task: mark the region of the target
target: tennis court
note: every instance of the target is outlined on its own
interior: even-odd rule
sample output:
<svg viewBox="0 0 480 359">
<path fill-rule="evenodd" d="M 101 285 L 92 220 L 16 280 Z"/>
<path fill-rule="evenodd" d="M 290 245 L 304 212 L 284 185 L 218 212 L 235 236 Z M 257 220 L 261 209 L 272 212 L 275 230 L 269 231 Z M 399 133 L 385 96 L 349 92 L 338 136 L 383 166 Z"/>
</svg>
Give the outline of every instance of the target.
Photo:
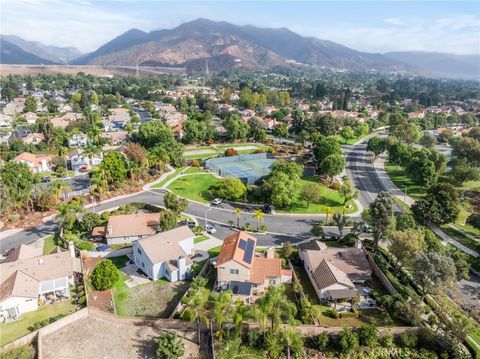
<svg viewBox="0 0 480 359">
<path fill-rule="evenodd" d="M 206 168 L 213 172 L 223 177 L 237 177 L 245 183 L 248 184 L 254 184 L 260 179 L 270 174 L 270 168 L 275 161 L 275 158 L 272 154 L 263 153 L 259 154 L 253 154 L 236 156 L 210 159 L 206 161 Z"/>
</svg>

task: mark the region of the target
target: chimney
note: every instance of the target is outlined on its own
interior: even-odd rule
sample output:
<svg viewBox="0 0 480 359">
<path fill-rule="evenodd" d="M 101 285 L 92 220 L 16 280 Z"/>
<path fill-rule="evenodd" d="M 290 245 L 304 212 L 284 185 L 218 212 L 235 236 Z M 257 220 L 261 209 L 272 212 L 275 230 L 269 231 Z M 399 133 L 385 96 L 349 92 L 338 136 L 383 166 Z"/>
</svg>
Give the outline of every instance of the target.
<svg viewBox="0 0 480 359">
<path fill-rule="evenodd" d="M 110 236 L 111 235 L 113 230 L 112 229 L 112 225 L 108 225 L 107 228 L 107 232 Z"/>
<path fill-rule="evenodd" d="M 43 258 L 39 257 L 41 258 L 38 258 L 38 264 L 41 264 L 39 265 L 43 264 L 44 261 Z"/>
<path fill-rule="evenodd" d="M 72 241 L 71 240 L 68 244 L 68 248 L 70 252 L 72 258 L 75 258 L 75 249 L 74 245 Z"/>
<path fill-rule="evenodd" d="M 185 271 L 186 267 L 186 258 L 183 256 L 179 256 L 177 260 L 177 265 L 179 272 L 179 279 L 181 278 Z"/>
<path fill-rule="evenodd" d="M 273 247 L 269 247 L 266 252 L 266 257 L 267 259 L 271 259 L 275 258 L 275 249 Z"/>
</svg>

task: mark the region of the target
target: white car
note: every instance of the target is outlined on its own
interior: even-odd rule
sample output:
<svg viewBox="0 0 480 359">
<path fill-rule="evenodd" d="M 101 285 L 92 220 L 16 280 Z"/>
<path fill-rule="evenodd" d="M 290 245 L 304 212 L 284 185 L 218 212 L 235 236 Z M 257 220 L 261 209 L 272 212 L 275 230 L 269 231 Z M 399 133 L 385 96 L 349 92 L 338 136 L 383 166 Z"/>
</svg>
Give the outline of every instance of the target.
<svg viewBox="0 0 480 359">
<path fill-rule="evenodd" d="M 222 199 L 218 198 L 216 198 L 212 200 L 211 204 L 214 205 L 220 205 L 222 203 Z"/>
<path fill-rule="evenodd" d="M 216 229 L 210 224 L 206 224 L 205 226 L 205 230 L 206 228 L 207 233 L 212 234 L 216 233 Z"/>
</svg>

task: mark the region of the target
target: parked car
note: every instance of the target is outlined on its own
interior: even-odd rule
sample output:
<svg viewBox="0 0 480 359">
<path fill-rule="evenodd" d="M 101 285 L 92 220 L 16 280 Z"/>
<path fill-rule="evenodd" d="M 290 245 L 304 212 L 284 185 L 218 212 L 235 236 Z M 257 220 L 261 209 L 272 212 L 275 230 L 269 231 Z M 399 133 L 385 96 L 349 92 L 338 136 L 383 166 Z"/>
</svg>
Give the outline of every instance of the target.
<svg viewBox="0 0 480 359">
<path fill-rule="evenodd" d="M 183 220 L 179 222 L 179 225 L 186 225 L 190 228 L 194 228 L 196 225 L 196 223 L 192 221 L 189 221 Z"/>
<path fill-rule="evenodd" d="M 59 179 L 65 181 L 71 180 L 71 177 L 67 176 L 63 177 Z"/>
<path fill-rule="evenodd" d="M 266 204 L 261 208 L 263 209 L 261 209 L 263 213 L 267 214 L 271 214 L 272 213 L 272 209 L 270 205 Z"/>
<path fill-rule="evenodd" d="M 105 251 L 109 249 L 111 247 L 107 244 L 103 244 L 105 245 L 98 246 L 96 249 L 97 252 Z"/>
<path fill-rule="evenodd" d="M 79 171 L 79 172 L 83 173 L 88 172 L 88 167 L 86 166 L 84 166 L 80 168 Z"/>
<path fill-rule="evenodd" d="M 212 234 L 216 233 L 216 229 L 212 226 L 214 225 L 208 224 L 207 225 L 206 223 L 205 228 L 207 232 L 207 233 Z"/>
<path fill-rule="evenodd" d="M 222 203 L 222 199 L 218 198 L 216 198 L 212 200 L 211 204 L 214 205 L 220 205 Z"/>
<path fill-rule="evenodd" d="M 51 178 L 49 177 L 42 177 L 41 179 L 41 183 L 47 183 L 51 182 Z"/>
</svg>

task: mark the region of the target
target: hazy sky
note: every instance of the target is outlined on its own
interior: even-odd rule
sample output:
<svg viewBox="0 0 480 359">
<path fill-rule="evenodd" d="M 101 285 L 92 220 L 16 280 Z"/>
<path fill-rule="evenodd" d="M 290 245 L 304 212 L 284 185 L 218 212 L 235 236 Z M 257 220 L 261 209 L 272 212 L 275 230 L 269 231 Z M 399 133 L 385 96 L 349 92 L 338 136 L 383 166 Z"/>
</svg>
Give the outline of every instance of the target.
<svg viewBox="0 0 480 359">
<path fill-rule="evenodd" d="M 84 52 L 89 52 L 129 29 L 136 28 L 146 31 L 174 27 L 184 22 L 201 17 L 213 20 L 221 20 L 241 25 L 248 24 L 265 27 L 286 27 L 300 34 L 331 40 L 361 51 L 380 52 L 403 50 L 416 50 L 450 52 L 460 54 L 480 53 L 480 1 L 343 1 L 209 1 L 182 1 L 128 0 L 108 1 L 86 0 L 0 0 L 0 32 L 4 34 L 15 34 L 29 40 L 37 40 L 49 45 L 74 46 Z"/>
</svg>

